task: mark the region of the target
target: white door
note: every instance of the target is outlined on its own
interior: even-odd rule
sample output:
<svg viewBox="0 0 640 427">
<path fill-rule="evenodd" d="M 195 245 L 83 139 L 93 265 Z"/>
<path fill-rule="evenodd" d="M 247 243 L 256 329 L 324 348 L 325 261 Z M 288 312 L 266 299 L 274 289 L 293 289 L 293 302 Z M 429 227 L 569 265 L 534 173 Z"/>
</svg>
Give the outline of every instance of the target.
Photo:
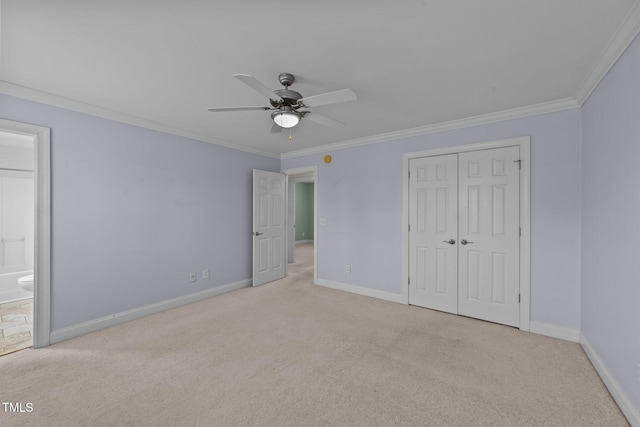
<svg viewBox="0 0 640 427">
<path fill-rule="evenodd" d="M 513 326 L 519 326 L 519 152 L 519 146 L 420 158 L 410 160 L 409 195 L 409 303 L 425 307 Z"/>
<path fill-rule="evenodd" d="M 459 153 L 459 267 L 458 312 L 463 315 L 513 326 L 519 326 L 519 228 L 519 147 L 503 148 Z"/>
<path fill-rule="evenodd" d="M 410 266 L 409 303 L 411 304 L 457 314 L 457 215 L 458 191 L 457 154 L 446 155 L 421 158 L 410 160 L 410 183 L 409 218 Z"/>
<path fill-rule="evenodd" d="M 285 199 L 286 193 L 285 189 L 286 175 L 279 173 L 258 170 L 254 169 L 253 174 L 253 287 L 285 277 Z"/>
</svg>

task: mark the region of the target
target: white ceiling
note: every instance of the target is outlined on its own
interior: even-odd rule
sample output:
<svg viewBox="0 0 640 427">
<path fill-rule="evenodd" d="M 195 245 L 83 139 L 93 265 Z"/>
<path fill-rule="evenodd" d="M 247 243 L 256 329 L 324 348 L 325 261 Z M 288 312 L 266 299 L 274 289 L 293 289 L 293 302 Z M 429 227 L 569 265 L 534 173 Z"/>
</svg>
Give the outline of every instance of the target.
<svg viewBox="0 0 640 427">
<path fill-rule="evenodd" d="M 300 150 L 310 151 L 323 145 L 367 140 L 416 128 L 427 129 L 435 125 L 508 111 L 494 117 L 506 117 L 512 112 L 550 111 L 580 105 L 638 30 L 638 0 L 432 0 L 414 1 L 362 0 L 288 1 L 224 0 L 138 1 L 112 0 L 1 0 L 0 91 L 123 119 L 180 134 L 275 156 Z M 317 107 L 312 110 L 348 124 L 337 131 L 304 119 L 294 130 L 291 142 L 288 133 L 270 134 L 269 111 L 207 113 L 206 107 L 268 105 L 267 99 L 231 76 L 236 73 L 250 74 L 273 89 L 281 88 L 276 77 L 282 72 L 294 73 L 297 82 L 291 88 L 308 96 L 350 87 L 358 95 L 358 101 Z"/>
</svg>

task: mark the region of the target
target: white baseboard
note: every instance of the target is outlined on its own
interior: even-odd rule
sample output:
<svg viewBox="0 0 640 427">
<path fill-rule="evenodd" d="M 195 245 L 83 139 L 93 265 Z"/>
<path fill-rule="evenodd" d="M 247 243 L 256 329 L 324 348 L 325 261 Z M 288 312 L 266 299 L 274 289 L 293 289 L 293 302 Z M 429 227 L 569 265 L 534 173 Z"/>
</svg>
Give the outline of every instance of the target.
<svg viewBox="0 0 640 427">
<path fill-rule="evenodd" d="M 321 286 L 365 296 L 371 297 L 384 300 L 398 303 L 402 303 L 402 295 L 368 288 L 324 279 L 318 278 L 316 284 Z"/>
<path fill-rule="evenodd" d="M 530 324 L 530 332 L 551 337 L 573 342 L 575 343 L 579 343 L 580 335 L 580 331 L 576 329 L 565 328 L 543 323 L 531 321 Z"/>
<path fill-rule="evenodd" d="M 602 360 L 588 341 L 581 331 L 579 339 L 580 344 L 612 396 L 631 425 L 635 427 L 640 427 L 640 413 L 638 408 L 635 408 L 631 401 L 620 387 Z"/>
<path fill-rule="evenodd" d="M 252 278 L 202 291 L 153 304 L 119 313 L 56 330 L 51 332 L 50 337 L 50 344 L 52 344 L 63 341 L 133 320 L 208 298 L 239 289 L 251 286 Z"/>
<path fill-rule="evenodd" d="M 312 243 L 315 241 L 313 240 L 298 240 L 300 241 L 295 241 L 295 245 L 310 243 Z"/>
</svg>

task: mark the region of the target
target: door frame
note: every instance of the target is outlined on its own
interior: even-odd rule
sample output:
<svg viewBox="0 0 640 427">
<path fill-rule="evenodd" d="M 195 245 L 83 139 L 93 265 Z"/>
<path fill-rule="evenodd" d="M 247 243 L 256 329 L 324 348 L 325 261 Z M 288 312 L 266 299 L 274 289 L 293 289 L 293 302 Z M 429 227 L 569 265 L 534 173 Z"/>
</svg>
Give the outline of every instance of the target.
<svg viewBox="0 0 640 427">
<path fill-rule="evenodd" d="M 402 253 L 403 266 L 402 271 L 402 303 L 409 305 L 409 235 L 408 231 L 409 223 L 409 161 L 415 158 L 482 150 L 515 146 L 520 148 L 521 169 L 520 182 L 520 224 L 521 228 L 520 249 L 520 322 L 519 330 L 530 331 L 530 203 L 530 136 L 523 136 L 514 138 L 464 145 L 447 147 L 403 154 L 402 165 L 403 188 L 402 195 L 402 228 L 403 232 Z"/>
<path fill-rule="evenodd" d="M 296 168 L 281 170 L 281 172 L 287 175 L 287 191 L 293 191 L 291 183 L 295 182 L 296 177 L 303 175 L 306 177 L 311 176 L 314 183 L 314 238 L 313 249 L 314 255 L 313 284 L 318 284 L 317 268 L 318 256 L 318 187 L 319 183 L 318 178 L 318 166 L 310 166 L 306 167 Z M 295 232 L 291 229 L 294 219 L 289 211 L 288 204 L 286 208 L 287 216 L 287 221 L 286 232 L 289 233 Z M 287 244 L 286 253 L 288 254 L 290 239 L 288 233 L 286 240 Z M 286 198 L 287 204 L 289 200 L 288 193 Z M 286 269 L 284 273 L 288 275 L 288 270 Z M 296 215 L 294 211 L 292 215 Z"/>
<path fill-rule="evenodd" d="M 51 268 L 50 255 L 51 242 L 50 195 L 50 128 L 14 121 L 0 119 L 0 130 L 8 132 L 31 136 L 34 141 L 34 179 L 35 185 L 34 264 L 35 284 L 34 291 L 34 321 L 33 348 L 39 348 L 49 346 L 51 329 L 50 320 L 50 272 Z"/>
</svg>

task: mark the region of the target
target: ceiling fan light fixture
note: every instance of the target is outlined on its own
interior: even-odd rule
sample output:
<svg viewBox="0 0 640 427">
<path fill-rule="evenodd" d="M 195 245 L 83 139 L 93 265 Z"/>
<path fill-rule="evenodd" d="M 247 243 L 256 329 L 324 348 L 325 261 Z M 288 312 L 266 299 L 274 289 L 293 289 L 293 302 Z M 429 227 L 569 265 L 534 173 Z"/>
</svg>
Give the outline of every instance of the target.
<svg viewBox="0 0 640 427">
<path fill-rule="evenodd" d="M 287 111 L 277 111 L 272 114 L 272 118 L 276 124 L 284 128 L 291 128 L 295 126 L 299 123 L 300 119 L 299 115 L 293 112 Z"/>
</svg>

